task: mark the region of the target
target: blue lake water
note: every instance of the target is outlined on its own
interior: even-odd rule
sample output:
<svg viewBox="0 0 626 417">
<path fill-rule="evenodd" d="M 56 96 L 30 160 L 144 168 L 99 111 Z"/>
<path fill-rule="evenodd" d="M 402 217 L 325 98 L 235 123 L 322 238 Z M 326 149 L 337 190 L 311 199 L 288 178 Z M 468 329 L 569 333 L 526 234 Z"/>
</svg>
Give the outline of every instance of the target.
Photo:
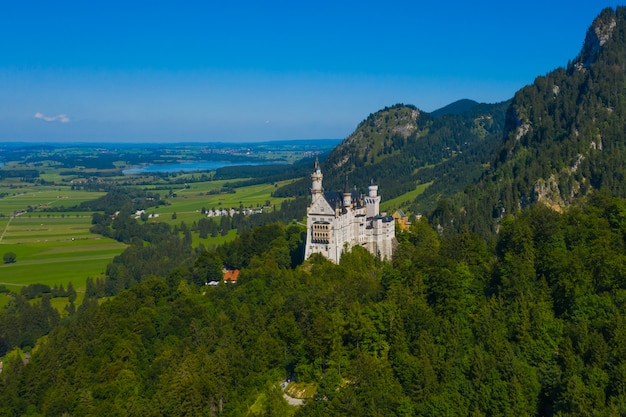
<svg viewBox="0 0 626 417">
<path fill-rule="evenodd" d="M 208 171 L 215 170 L 219 168 L 231 166 L 250 166 L 274 164 L 280 164 L 280 162 L 240 162 L 218 161 L 201 161 L 199 162 L 191 162 L 155 165 L 147 165 L 130 168 L 123 170 L 123 174 L 128 175 L 140 174 L 159 173 L 187 172 Z"/>
</svg>

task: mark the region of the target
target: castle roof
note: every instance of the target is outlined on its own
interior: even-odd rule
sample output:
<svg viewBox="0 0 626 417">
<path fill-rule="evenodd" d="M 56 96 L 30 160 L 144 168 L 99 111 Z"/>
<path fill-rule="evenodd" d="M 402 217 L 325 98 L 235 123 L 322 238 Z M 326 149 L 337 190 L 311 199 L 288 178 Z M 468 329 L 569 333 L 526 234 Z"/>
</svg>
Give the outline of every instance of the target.
<svg viewBox="0 0 626 417">
<path fill-rule="evenodd" d="M 324 197 L 328 203 L 332 208 L 343 207 L 343 202 L 344 194 L 341 192 L 336 192 L 330 191 L 332 192 L 325 192 Z M 353 189 L 348 192 L 350 192 L 353 204 L 357 207 L 362 207 L 362 202 L 359 193 Z"/>
</svg>

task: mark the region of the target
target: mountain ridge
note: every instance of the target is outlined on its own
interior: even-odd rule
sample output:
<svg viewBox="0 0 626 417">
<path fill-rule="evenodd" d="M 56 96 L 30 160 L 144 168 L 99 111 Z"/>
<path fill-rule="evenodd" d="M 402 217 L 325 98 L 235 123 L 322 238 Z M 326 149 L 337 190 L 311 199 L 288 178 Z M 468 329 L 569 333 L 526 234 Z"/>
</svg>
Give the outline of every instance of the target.
<svg viewBox="0 0 626 417">
<path fill-rule="evenodd" d="M 430 113 L 435 118 L 448 114 L 458 114 L 466 112 L 480 103 L 470 99 L 460 99 Z"/>
<path fill-rule="evenodd" d="M 447 229 L 456 229 L 467 222 L 472 230 L 485 237 L 497 230 L 503 217 L 538 202 L 560 212 L 595 190 L 606 189 L 612 196 L 626 196 L 626 155 L 626 95 L 623 88 L 626 84 L 626 8 L 605 8 L 588 28 L 580 53 L 566 65 L 536 78 L 533 83 L 523 87 L 507 102 L 488 104 L 462 99 L 429 113 L 411 105 L 397 104 L 369 115 L 353 132 L 332 151 L 322 165 L 326 189 L 341 189 L 345 177 L 375 179 L 385 199 L 391 199 L 413 190 L 420 184 L 430 183 L 425 192 L 403 208 L 414 213 L 427 213 L 436 225 L 447 218 Z M 308 195 L 309 179 L 304 178 L 278 193 Z M 440 202 L 450 211 L 445 217 L 435 213 Z"/>
<path fill-rule="evenodd" d="M 535 203 L 540 203 L 558 211 L 563 211 L 595 190 L 604 189 L 615 197 L 626 197 L 626 185 L 622 179 L 626 177 L 626 136 L 623 129 L 626 124 L 626 95 L 620 86 L 626 85 L 626 8 L 620 7 L 615 10 L 608 8 L 603 10 L 590 26 L 580 53 L 566 68 L 561 67 L 535 79 L 533 83 L 517 91 L 507 111 L 502 144 L 495 158 L 480 180 L 454 199 L 457 211 L 456 222 L 468 221 L 474 230 L 485 236 L 496 230 L 503 216 L 514 213 Z M 487 218 L 484 213 L 491 213 L 491 218 Z"/>
<path fill-rule="evenodd" d="M 334 148 L 322 163 L 325 190 L 338 190 L 344 188 L 346 175 L 351 183 L 366 179 L 354 185 L 362 192 L 366 191 L 364 187 L 372 180 L 378 183 L 385 199 L 390 199 L 414 190 L 417 185 L 433 181 L 437 166 L 445 162 L 450 166 L 450 161 L 462 155 L 470 155 L 487 143 L 492 143 L 493 135 L 503 127 L 506 102 L 493 104 L 479 103 L 468 100 L 457 106 L 453 103 L 441 109 L 438 118 L 414 106 L 400 103 L 382 109 L 371 114 L 358 125 L 355 131 Z M 309 195 L 310 179 L 305 177 L 276 191 L 275 196 Z M 453 190 L 458 190 L 469 183 L 465 177 Z M 471 166 L 482 163 L 473 158 Z"/>
</svg>

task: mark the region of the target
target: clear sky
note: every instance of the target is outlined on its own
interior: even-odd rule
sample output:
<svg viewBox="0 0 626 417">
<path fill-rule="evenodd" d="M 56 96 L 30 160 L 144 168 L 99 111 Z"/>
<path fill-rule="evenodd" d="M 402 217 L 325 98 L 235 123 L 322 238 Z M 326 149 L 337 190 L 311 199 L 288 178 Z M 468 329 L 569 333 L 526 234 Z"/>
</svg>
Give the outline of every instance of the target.
<svg viewBox="0 0 626 417">
<path fill-rule="evenodd" d="M 212 1 L 90 1 L 86 0 L 42 1 L 4 1 L 0 15 L 0 141 L 94 141 L 117 142 L 256 141 L 291 139 L 344 138 L 369 114 L 394 103 L 412 104 L 429 112 L 462 98 L 491 103 L 507 100 L 520 88 L 577 56 L 582 46 L 586 31 L 603 8 L 617 6 L 613 0 L 451 1 L 435 0 L 361 1 Z"/>
</svg>

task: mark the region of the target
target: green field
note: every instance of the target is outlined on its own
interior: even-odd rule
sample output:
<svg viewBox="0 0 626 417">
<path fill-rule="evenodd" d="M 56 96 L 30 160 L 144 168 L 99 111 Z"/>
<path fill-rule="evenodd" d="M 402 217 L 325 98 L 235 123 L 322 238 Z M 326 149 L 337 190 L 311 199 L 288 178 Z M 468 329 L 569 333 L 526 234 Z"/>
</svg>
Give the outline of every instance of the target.
<svg viewBox="0 0 626 417">
<path fill-rule="evenodd" d="M 103 277 L 108 263 L 125 249 L 125 245 L 111 239 L 101 238 L 93 234 L 94 238 L 70 241 L 46 241 L 24 244 L 18 243 L 14 244 L 4 243 L 0 245 L 0 250 L 3 254 L 10 251 L 17 255 L 17 262 L 10 264 L 0 264 L 0 284 L 5 285 L 12 291 L 18 291 L 21 286 L 37 283 L 41 283 L 51 286 L 62 284 L 66 287 L 70 280 L 78 291 L 83 290 L 87 277 Z"/>
<path fill-rule="evenodd" d="M 397 209 L 404 209 L 409 206 L 412 201 L 414 200 L 421 194 L 430 186 L 431 182 L 423 184 L 417 185 L 415 189 L 412 191 L 395 198 L 387 201 L 383 200 L 380 205 L 382 210 L 388 211 L 390 215 Z"/>
<path fill-rule="evenodd" d="M 0 255 L 10 252 L 17 254 L 17 262 L 12 264 L 0 264 L 0 282 L 12 291 L 19 291 L 20 286 L 37 283 L 66 286 L 71 281 L 77 290 L 83 290 L 87 277 L 101 277 L 112 258 L 124 250 L 125 245 L 90 233 L 91 221 L 91 213 L 79 212 L 53 212 L 43 211 L 57 208 L 74 206 L 84 201 L 94 199 L 104 194 L 84 191 L 73 191 L 66 187 L 27 186 L 16 190 L 11 190 L 9 195 L 0 200 L 0 210 L 6 217 L 0 218 Z M 25 210 L 30 207 L 32 211 L 13 217 L 8 217 L 15 212 Z"/>
<path fill-rule="evenodd" d="M 233 208 L 238 209 L 242 206 L 248 208 L 264 207 L 268 201 L 270 207 L 279 205 L 285 198 L 272 198 L 271 193 L 275 190 L 276 186 L 272 184 L 263 184 L 237 188 L 234 193 L 210 194 L 211 191 L 221 189 L 227 181 L 213 181 L 209 182 L 193 183 L 186 187 L 174 190 L 176 197 L 167 198 L 168 205 L 146 210 L 150 214 L 155 214 L 159 215 L 155 220 L 167 222 L 171 224 L 178 224 L 182 221 L 189 224 L 204 217 L 201 212 L 203 207 L 208 210 L 215 209 L 228 209 Z M 163 196 L 168 192 L 161 190 L 154 190 Z M 172 213 L 176 213 L 176 219 L 172 219 Z"/>
<path fill-rule="evenodd" d="M 108 263 L 125 249 L 124 244 L 90 233 L 92 212 L 76 212 L 52 211 L 63 207 L 68 208 L 99 197 L 105 193 L 77 191 L 64 187 L 37 186 L 26 184 L 17 189 L 7 187 L 5 183 L 1 191 L 9 193 L 0 200 L 0 257 L 9 251 L 16 254 L 17 262 L 12 264 L 0 264 L 0 282 L 12 291 L 19 291 L 21 286 L 37 283 L 66 286 L 70 280 L 79 292 L 84 289 L 87 277 L 103 277 Z M 176 197 L 168 197 L 169 190 L 155 189 L 162 197 L 166 197 L 167 205 L 147 209 L 148 214 L 157 215 L 150 221 L 162 221 L 177 226 L 183 221 L 189 225 L 203 218 L 202 209 L 226 209 L 244 207 L 264 207 L 269 202 L 267 209 L 280 204 L 284 199 L 271 198 L 271 193 L 277 186 L 273 184 L 264 184 L 238 188 L 232 193 L 214 194 L 212 190 L 219 190 L 229 181 L 211 181 L 186 185 L 173 189 Z M 208 248 L 235 239 L 236 231 L 232 230 L 225 236 L 218 236 L 214 238 L 201 239 L 195 232 L 193 236 L 193 246 L 203 245 Z M 13 217 L 13 213 L 30 210 Z M 176 212 L 176 219 L 171 217 Z"/>
<path fill-rule="evenodd" d="M 10 219 L 4 223 L 4 228 L 0 233 L 3 233 L 0 244 L 19 244 L 49 242 L 58 242 L 87 239 L 96 237 L 89 232 L 91 225 L 91 213 L 30 213 L 19 216 Z"/>
<path fill-rule="evenodd" d="M 101 192 L 74 191 L 65 186 L 36 186 L 28 185 L 17 189 L 13 189 L 4 187 L 0 187 L 0 192 L 6 192 L 8 195 L 0 199 L 0 214 L 9 217 L 16 211 L 25 210 L 30 207 L 36 210 L 53 209 L 59 209 L 62 207 L 72 207 L 84 201 L 92 200 L 105 194 Z M 44 214 L 39 212 L 38 214 Z"/>
<path fill-rule="evenodd" d="M 237 238 L 237 230 L 232 229 L 224 236 L 219 235 L 215 237 L 209 237 L 205 239 L 201 239 L 197 233 L 192 233 L 192 243 L 193 247 L 197 247 L 201 244 L 207 249 L 229 242 Z"/>
</svg>

